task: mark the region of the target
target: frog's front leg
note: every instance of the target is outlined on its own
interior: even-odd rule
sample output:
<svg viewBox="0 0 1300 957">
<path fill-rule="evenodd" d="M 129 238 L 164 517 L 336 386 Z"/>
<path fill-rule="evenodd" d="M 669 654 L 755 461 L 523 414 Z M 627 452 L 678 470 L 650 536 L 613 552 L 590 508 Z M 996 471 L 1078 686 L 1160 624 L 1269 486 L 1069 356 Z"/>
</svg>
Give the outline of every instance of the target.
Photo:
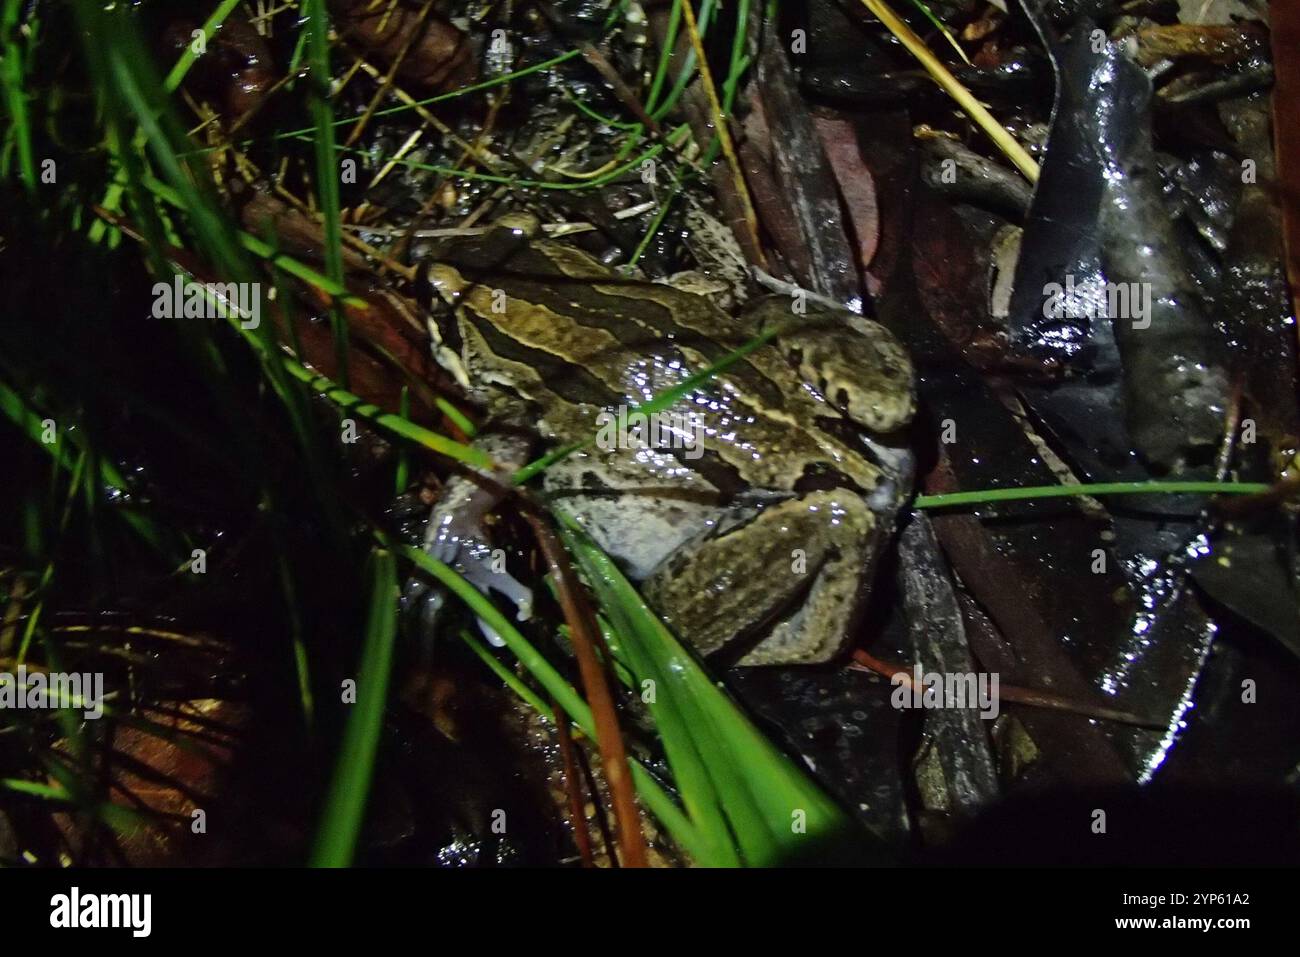
<svg viewBox="0 0 1300 957">
<path fill-rule="evenodd" d="M 531 614 L 533 598 L 531 590 L 508 573 L 495 559 L 484 528 L 484 518 L 502 499 L 501 485 L 508 480 L 509 473 L 526 462 L 532 443 L 522 436 L 513 434 L 490 434 L 478 437 L 474 444 L 500 465 L 500 472 L 487 477 L 494 481 L 484 481 L 475 475 L 453 475 L 446 484 L 442 494 L 432 508 L 425 532 L 424 549 L 430 556 L 449 566 L 485 594 L 495 590 L 516 606 L 518 620 L 526 620 Z M 431 639 L 447 597 L 446 588 L 413 577 L 407 583 L 404 599 L 405 607 L 418 610 L 423 634 Z M 479 627 L 489 641 L 498 647 L 504 643 L 496 631 L 480 618 Z"/>
<path fill-rule="evenodd" d="M 812 492 L 762 507 L 745 521 L 711 534 L 670 556 L 643 584 L 644 595 L 680 637 L 706 655 L 737 643 L 744 650 L 739 665 L 808 664 L 829 661 L 843 649 L 851 633 L 882 538 L 877 517 L 863 499 L 849 490 L 832 489 Z"/>
</svg>

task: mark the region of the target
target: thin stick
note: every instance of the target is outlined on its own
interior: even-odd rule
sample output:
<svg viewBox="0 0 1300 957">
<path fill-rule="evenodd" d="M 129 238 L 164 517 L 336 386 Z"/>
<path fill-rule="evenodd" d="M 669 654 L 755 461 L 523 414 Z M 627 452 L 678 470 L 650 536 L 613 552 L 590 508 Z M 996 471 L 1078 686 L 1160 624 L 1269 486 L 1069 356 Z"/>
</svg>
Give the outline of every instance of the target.
<svg viewBox="0 0 1300 957">
<path fill-rule="evenodd" d="M 543 555 L 557 584 L 560 601 L 566 618 L 586 697 L 595 725 L 597 744 L 613 804 L 614 815 L 618 829 L 621 863 L 628 867 L 646 867 L 648 862 L 624 746 L 613 698 L 604 670 L 595 650 L 599 634 L 589 609 L 579 602 L 577 580 L 567 555 L 544 518 L 527 508 L 522 513 L 532 527 Z"/>
<path fill-rule="evenodd" d="M 1112 721 L 1142 727 L 1163 727 L 1162 722 L 1144 718 L 1134 713 L 1074 700 L 1060 695 L 999 683 L 998 696 L 1007 701 L 1024 705 L 1076 714 L 1096 719 Z M 874 657 L 862 649 L 858 649 L 853 652 L 854 661 L 861 667 L 891 679 L 896 679 L 909 688 L 913 687 L 912 673 L 910 669 L 892 665 Z"/>
<path fill-rule="evenodd" d="M 552 697 L 551 706 L 555 721 L 565 777 L 565 786 L 574 838 L 584 867 L 590 868 L 595 866 L 588 824 L 585 814 L 581 788 L 582 780 L 569 727 L 569 717 Z M 615 860 L 611 852 L 610 861 Z"/>
</svg>

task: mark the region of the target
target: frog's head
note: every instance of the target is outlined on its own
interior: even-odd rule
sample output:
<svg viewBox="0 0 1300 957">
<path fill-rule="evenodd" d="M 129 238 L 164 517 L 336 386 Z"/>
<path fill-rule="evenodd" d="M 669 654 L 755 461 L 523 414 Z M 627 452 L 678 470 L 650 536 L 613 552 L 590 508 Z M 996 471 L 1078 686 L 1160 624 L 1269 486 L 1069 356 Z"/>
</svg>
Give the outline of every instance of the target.
<svg viewBox="0 0 1300 957">
<path fill-rule="evenodd" d="M 465 289 L 469 285 L 458 269 L 445 263 L 435 262 L 427 265 L 424 274 L 429 290 L 433 296 L 449 305 L 456 305 Z"/>
<path fill-rule="evenodd" d="M 916 408 L 913 368 L 905 349 L 883 325 L 847 312 L 809 302 L 802 320 L 794 317 L 788 300 L 774 296 L 752 304 L 759 329 L 796 322 L 794 327 L 779 334 L 774 342 L 798 369 L 800 377 L 858 425 L 875 432 L 888 433 L 908 425 Z"/>
<path fill-rule="evenodd" d="M 541 232 L 541 222 L 538 216 L 525 210 L 517 210 L 501 215 L 492 222 L 492 232 L 502 231 L 515 240 L 528 240 L 536 238 Z"/>
<path fill-rule="evenodd" d="M 873 322 L 866 322 L 862 335 L 841 325 L 831 326 L 823 323 L 792 333 L 785 344 L 786 353 L 797 363 L 801 376 L 856 424 L 875 432 L 888 433 L 908 425 L 915 410 L 915 392 L 912 366 L 904 349 L 885 328 Z"/>
</svg>

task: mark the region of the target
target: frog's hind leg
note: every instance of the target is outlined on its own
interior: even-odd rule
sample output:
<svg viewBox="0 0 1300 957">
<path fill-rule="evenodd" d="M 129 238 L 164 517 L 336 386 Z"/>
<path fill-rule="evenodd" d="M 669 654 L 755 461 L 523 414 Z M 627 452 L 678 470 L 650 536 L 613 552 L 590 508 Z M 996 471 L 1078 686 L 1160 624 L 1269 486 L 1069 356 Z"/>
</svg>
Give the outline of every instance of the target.
<svg viewBox="0 0 1300 957">
<path fill-rule="evenodd" d="M 678 635 L 706 654 L 752 643 L 738 660 L 741 665 L 818 663 L 830 660 L 844 648 L 865 589 L 862 584 L 874 557 L 877 519 L 865 501 L 848 490 L 821 490 L 764 507 L 745 523 L 710 536 L 666 561 L 642 586 L 646 597 Z"/>
</svg>

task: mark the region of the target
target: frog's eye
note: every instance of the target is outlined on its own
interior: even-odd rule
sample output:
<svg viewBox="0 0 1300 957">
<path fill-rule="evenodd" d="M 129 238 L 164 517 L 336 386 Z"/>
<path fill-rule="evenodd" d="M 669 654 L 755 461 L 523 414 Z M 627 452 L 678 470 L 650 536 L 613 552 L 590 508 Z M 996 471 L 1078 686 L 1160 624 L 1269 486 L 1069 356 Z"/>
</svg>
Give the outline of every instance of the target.
<svg viewBox="0 0 1300 957">
<path fill-rule="evenodd" d="M 493 224 L 495 228 L 506 230 L 516 237 L 532 239 L 540 232 L 541 226 L 540 219 L 534 214 L 524 211 L 514 211 L 503 215 L 495 220 Z"/>
<path fill-rule="evenodd" d="M 430 292 L 449 304 L 455 304 L 458 300 L 465 287 L 464 279 L 457 270 L 450 266 L 440 263 L 433 263 L 428 266 L 425 276 L 425 281 Z"/>
</svg>

